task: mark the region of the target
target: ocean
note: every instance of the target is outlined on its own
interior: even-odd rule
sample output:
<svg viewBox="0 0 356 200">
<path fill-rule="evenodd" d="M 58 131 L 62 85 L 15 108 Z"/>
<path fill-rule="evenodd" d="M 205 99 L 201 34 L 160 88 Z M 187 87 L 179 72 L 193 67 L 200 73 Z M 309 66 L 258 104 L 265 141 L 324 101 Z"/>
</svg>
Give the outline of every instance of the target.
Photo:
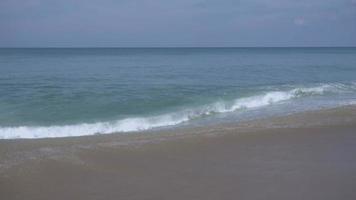
<svg viewBox="0 0 356 200">
<path fill-rule="evenodd" d="M 0 49 L 0 139 L 63 137 L 116 133 L 116 134 L 155 129 L 173 128 L 183 126 L 203 126 L 216 123 L 233 122 L 284 115 L 311 110 L 330 108 L 346 105 L 356 104 L 356 48 L 343 48 L 4 48 Z"/>
</svg>

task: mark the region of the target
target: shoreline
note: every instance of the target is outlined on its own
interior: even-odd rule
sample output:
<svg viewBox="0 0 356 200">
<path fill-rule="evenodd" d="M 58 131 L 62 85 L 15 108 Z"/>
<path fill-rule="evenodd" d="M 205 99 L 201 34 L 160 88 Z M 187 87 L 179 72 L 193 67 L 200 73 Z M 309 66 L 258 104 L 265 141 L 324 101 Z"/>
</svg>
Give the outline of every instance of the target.
<svg viewBox="0 0 356 200">
<path fill-rule="evenodd" d="M 0 140 L 0 199 L 174 199 L 347 199 L 355 199 L 354 187 L 356 183 L 356 159 L 353 154 L 356 150 L 356 106 L 345 106 L 339 108 L 299 113 L 281 117 L 263 119 L 238 123 L 231 123 L 195 128 L 179 128 L 137 133 L 101 135 L 61 138 Z"/>
</svg>

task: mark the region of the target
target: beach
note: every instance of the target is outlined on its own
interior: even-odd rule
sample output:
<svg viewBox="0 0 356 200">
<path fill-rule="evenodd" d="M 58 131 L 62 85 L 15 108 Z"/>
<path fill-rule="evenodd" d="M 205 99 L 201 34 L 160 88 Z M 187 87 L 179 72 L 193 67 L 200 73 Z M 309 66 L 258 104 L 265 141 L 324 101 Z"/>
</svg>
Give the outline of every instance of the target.
<svg viewBox="0 0 356 200">
<path fill-rule="evenodd" d="M 206 0 L 184 1 L 98 1 L 52 1 L 42 0 L 14 1 L 2 0 L 0 7 L 0 200 L 262 200 L 356 200 L 356 0 L 326 1 L 214 1 Z"/>
<path fill-rule="evenodd" d="M 166 130 L 148 131 L 136 133 L 99 135 L 78 137 L 45 139 L 30 139 L 0 140 L 0 199 L 26 199 L 30 200 L 51 199 L 126 199 L 178 199 L 192 200 L 205 199 L 292 199 L 317 200 L 338 199 L 349 200 L 356 199 L 355 187 L 356 183 L 356 106 L 343 106 L 345 107 L 304 112 L 285 116 L 255 120 L 238 123 L 229 123 L 202 127 L 178 128 Z"/>
</svg>

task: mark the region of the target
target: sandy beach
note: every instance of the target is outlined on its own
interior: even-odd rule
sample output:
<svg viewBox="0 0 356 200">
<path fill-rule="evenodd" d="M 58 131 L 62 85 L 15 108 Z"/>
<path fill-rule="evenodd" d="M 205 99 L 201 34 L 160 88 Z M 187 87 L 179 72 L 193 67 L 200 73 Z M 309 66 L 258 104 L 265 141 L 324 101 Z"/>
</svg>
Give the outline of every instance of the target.
<svg viewBox="0 0 356 200">
<path fill-rule="evenodd" d="M 351 200 L 356 199 L 356 106 L 348 106 L 340 108 L 301 113 L 288 116 L 234 124 L 225 124 L 207 127 L 193 128 L 177 128 L 173 130 L 149 131 L 142 133 L 101 135 L 67 138 L 20 140 L 0 140 L 0 199 L 8 200 L 17 199 L 35 200 L 48 199 L 81 199 L 85 200 L 112 199 L 134 200 L 149 199 L 193 200 L 224 199 L 255 200 L 259 199 L 318 200 Z"/>
</svg>

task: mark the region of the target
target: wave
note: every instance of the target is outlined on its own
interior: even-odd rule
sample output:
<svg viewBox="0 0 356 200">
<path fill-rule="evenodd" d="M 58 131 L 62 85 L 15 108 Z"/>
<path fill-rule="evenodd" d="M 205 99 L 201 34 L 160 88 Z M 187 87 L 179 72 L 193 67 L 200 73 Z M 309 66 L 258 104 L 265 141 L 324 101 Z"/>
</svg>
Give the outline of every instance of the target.
<svg viewBox="0 0 356 200">
<path fill-rule="evenodd" d="M 238 110 L 259 108 L 273 104 L 280 103 L 293 99 L 308 96 L 322 95 L 326 93 L 335 93 L 352 91 L 356 90 L 356 84 L 324 84 L 314 87 L 304 87 L 281 91 L 273 91 L 264 92 L 258 95 L 236 99 L 232 101 L 219 101 L 211 104 L 189 109 L 185 109 L 172 113 L 165 114 L 157 116 L 147 117 L 128 118 L 109 122 L 85 123 L 80 124 L 57 126 L 29 126 L 7 127 L 0 127 L 0 139 L 31 138 L 47 138 L 64 137 L 79 136 L 99 134 L 106 134 L 120 132 L 128 132 L 141 131 L 160 127 L 177 125 L 191 120 L 219 113 L 224 113 L 233 112 Z"/>
</svg>

